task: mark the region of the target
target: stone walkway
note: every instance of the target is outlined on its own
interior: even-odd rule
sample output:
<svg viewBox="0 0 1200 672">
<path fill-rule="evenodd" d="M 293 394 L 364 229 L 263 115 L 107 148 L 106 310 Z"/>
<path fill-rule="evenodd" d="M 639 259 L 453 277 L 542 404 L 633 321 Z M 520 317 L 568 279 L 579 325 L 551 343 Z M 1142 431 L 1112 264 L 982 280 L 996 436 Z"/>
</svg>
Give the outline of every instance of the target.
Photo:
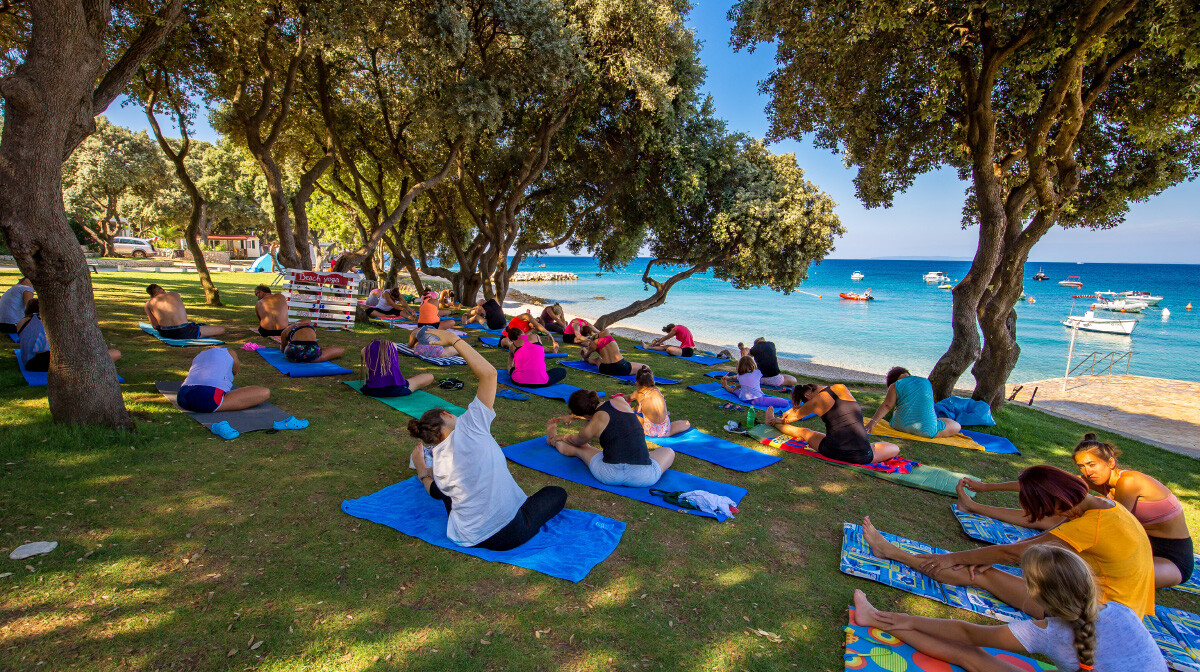
<svg viewBox="0 0 1200 672">
<path fill-rule="evenodd" d="M 1017 403 L 1026 403 L 1034 387 L 1038 388 L 1033 407 L 1111 431 L 1182 454 L 1200 458 L 1200 383 L 1129 375 L 1105 375 L 1068 378 L 1065 392 L 1062 378 L 1025 383 L 1015 399 Z M 1015 385 L 1008 385 L 1008 394 L 1012 393 Z"/>
</svg>

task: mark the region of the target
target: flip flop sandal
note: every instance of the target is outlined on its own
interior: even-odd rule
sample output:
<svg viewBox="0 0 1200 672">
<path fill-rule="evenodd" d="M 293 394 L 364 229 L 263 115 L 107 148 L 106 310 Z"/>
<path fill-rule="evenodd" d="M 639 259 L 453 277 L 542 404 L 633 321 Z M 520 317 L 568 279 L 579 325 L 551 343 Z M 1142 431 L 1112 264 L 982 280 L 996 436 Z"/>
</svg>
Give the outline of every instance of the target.
<svg viewBox="0 0 1200 672">
<path fill-rule="evenodd" d="M 739 406 L 730 402 L 725 403 L 717 406 L 717 408 L 725 410 L 745 410 L 744 407 Z"/>
</svg>

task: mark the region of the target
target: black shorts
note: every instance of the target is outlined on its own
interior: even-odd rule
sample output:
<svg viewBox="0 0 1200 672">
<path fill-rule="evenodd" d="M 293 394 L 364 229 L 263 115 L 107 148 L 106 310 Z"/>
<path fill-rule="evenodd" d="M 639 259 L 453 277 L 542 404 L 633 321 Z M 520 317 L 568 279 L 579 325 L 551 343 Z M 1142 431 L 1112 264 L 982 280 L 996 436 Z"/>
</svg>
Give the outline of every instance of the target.
<svg viewBox="0 0 1200 672">
<path fill-rule="evenodd" d="M 267 329 L 261 326 L 258 328 L 258 332 L 261 336 L 266 337 L 280 336 L 282 332 L 282 329 Z"/>
<path fill-rule="evenodd" d="M 411 395 L 412 391 L 407 385 L 390 385 L 379 387 L 368 387 L 364 385 L 361 389 L 361 393 L 367 396 L 378 397 L 398 397 Z"/>
<path fill-rule="evenodd" d="M 17 333 L 16 324 L 6 323 L 0 323 L 0 333 Z"/>
<path fill-rule="evenodd" d="M 682 352 L 681 357 L 691 357 L 695 355 L 695 350 L 691 347 L 681 347 Z"/>
<path fill-rule="evenodd" d="M 199 337 L 201 324 L 189 322 L 184 324 L 167 327 L 158 326 L 157 331 L 162 337 L 172 339 L 194 339 Z"/>
<path fill-rule="evenodd" d="M 853 435 L 841 437 L 831 435 L 827 435 L 818 445 L 818 453 L 830 459 L 853 464 L 869 464 L 874 460 L 873 446 L 867 439 Z"/>
<path fill-rule="evenodd" d="M 623 359 L 613 363 L 600 363 L 597 368 L 600 374 L 611 376 L 624 376 L 631 375 L 632 368 L 629 361 Z"/>
<path fill-rule="evenodd" d="M 568 334 L 564 332 L 562 342 L 565 344 L 575 344 L 575 334 Z"/>
<path fill-rule="evenodd" d="M 44 351 L 36 354 L 27 361 L 25 365 L 25 369 L 30 372 L 47 372 L 50 364 L 50 351 Z"/>
<path fill-rule="evenodd" d="M 1149 539 L 1151 544 L 1153 556 L 1163 558 L 1169 561 L 1178 568 L 1182 577 L 1182 582 L 1186 582 L 1191 578 L 1194 568 L 1194 557 L 1193 542 L 1191 538 L 1171 539 L 1150 536 Z"/>
<path fill-rule="evenodd" d="M 436 328 L 440 325 L 440 321 L 432 323 L 422 322 L 418 322 L 418 327 L 427 327 Z"/>
</svg>

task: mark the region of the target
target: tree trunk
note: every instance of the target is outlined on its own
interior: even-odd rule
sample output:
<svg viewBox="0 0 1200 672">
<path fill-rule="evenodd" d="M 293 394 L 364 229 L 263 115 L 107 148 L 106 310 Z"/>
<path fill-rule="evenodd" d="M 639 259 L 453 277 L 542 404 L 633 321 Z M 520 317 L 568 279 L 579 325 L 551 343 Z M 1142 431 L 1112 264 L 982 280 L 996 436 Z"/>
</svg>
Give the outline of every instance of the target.
<svg viewBox="0 0 1200 672">
<path fill-rule="evenodd" d="M 650 276 L 652 267 L 664 260 L 654 259 L 648 263 L 643 274 L 643 282 L 655 287 L 655 292 L 648 298 L 636 301 L 625 307 L 604 315 L 595 321 L 596 328 L 602 330 L 619 321 L 628 318 L 665 303 L 669 291 L 674 285 L 698 272 L 706 270 L 710 264 L 697 265 L 673 275 L 664 282 L 659 282 Z"/>
<path fill-rule="evenodd" d="M 257 160 L 267 180 L 267 185 L 272 207 L 272 216 L 278 238 L 279 249 L 277 254 L 280 261 L 286 268 L 299 269 L 311 269 L 312 259 L 311 254 L 302 257 L 291 224 L 287 199 L 282 182 L 282 174 L 268 148 L 250 139 L 249 148 Z M 251 129 L 246 129 L 249 138 Z M 308 247 L 304 240 L 304 247 Z"/>
</svg>

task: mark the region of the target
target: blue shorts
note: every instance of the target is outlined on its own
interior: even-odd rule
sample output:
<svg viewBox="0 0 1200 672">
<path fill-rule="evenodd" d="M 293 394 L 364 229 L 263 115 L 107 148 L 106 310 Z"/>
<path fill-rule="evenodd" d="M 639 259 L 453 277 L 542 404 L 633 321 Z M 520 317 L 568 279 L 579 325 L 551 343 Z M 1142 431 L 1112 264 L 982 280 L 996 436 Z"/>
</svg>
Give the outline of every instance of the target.
<svg viewBox="0 0 1200 672">
<path fill-rule="evenodd" d="M 217 411 L 221 405 L 226 392 L 215 387 L 200 385 L 183 385 L 177 393 L 177 402 L 180 407 L 187 411 L 202 413 L 211 413 Z"/>
<path fill-rule="evenodd" d="M 166 327 L 160 326 L 157 329 L 160 335 L 165 338 L 186 340 L 199 338 L 201 324 L 193 322 L 188 322 L 184 324 Z"/>
<path fill-rule="evenodd" d="M 378 397 L 394 397 L 407 396 L 411 394 L 410 388 L 406 385 L 388 385 L 380 387 L 368 387 L 364 385 L 361 389 L 361 393 L 367 396 Z"/>
<path fill-rule="evenodd" d="M 650 487 L 659 481 L 662 475 L 662 469 L 660 464 L 652 459 L 649 465 L 615 464 L 603 462 L 603 453 L 598 453 L 590 461 L 588 465 L 590 471 L 595 478 L 606 485 L 633 487 Z"/>
</svg>

